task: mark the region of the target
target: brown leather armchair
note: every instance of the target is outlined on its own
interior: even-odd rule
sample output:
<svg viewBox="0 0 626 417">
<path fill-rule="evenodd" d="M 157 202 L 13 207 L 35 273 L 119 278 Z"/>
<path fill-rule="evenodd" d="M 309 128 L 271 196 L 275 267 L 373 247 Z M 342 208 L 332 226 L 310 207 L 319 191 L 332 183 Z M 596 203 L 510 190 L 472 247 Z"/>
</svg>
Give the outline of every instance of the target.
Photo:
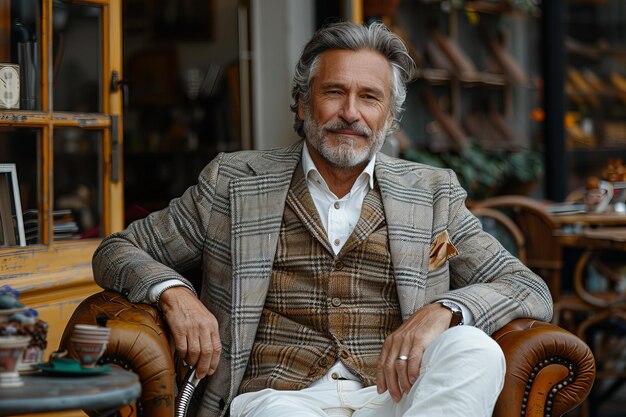
<svg viewBox="0 0 626 417">
<path fill-rule="evenodd" d="M 584 400 L 591 389 L 595 376 L 595 362 L 589 347 L 577 337 L 563 329 L 551 324 L 528 319 L 517 319 L 492 335 L 505 352 L 507 367 L 505 385 L 496 405 L 494 417 L 524 416 L 531 417 L 560 416 L 574 408 Z M 156 308 L 149 305 L 131 303 L 123 296 L 111 291 L 103 291 L 88 298 L 79 305 L 69 321 L 62 339 L 60 349 L 68 349 L 69 356 L 74 356 L 69 339 L 71 330 L 75 324 L 106 324 L 111 330 L 111 338 L 102 362 L 115 364 L 138 373 L 142 384 L 142 394 L 139 402 L 131 415 L 156 417 L 175 416 L 175 367 L 166 325 Z"/>
</svg>

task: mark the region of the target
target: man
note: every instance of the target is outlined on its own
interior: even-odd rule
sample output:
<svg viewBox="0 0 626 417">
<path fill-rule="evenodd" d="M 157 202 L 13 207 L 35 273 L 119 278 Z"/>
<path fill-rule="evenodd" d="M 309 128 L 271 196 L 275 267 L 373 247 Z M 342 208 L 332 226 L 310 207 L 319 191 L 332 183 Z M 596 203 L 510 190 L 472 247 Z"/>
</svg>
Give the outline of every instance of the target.
<svg viewBox="0 0 626 417">
<path fill-rule="evenodd" d="M 429 167 L 377 154 L 388 132 L 397 124 L 414 66 L 402 42 L 382 25 L 363 26 L 342 22 L 319 30 L 305 48 L 296 69 L 293 88 L 295 129 L 304 140 L 286 149 L 221 154 L 202 171 L 198 183 L 164 209 L 105 239 L 93 258 L 97 283 L 122 293 L 132 301 L 159 305 L 171 330 L 177 351 L 202 379 L 197 416 L 260 416 L 490 416 L 504 380 L 503 353 L 488 335 L 518 316 L 549 320 L 553 306 L 545 284 L 485 233 L 464 205 L 465 194 L 451 171 Z M 202 290 L 198 299 L 190 283 L 177 272 L 199 265 L 203 268 Z"/>
</svg>

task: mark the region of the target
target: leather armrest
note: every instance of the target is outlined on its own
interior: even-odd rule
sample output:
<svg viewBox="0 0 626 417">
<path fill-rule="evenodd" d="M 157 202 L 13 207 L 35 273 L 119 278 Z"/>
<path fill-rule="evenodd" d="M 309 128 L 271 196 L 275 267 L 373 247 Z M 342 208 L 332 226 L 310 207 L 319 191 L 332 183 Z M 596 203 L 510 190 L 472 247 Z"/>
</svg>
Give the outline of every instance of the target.
<svg viewBox="0 0 626 417">
<path fill-rule="evenodd" d="M 141 399 L 137 405 L 143 409 L 137 415 L 156 417 L 169 417 L 174 416 L 175 405 L 174 386 L 175 369 L 166 324 L 155 307 L 145 304 L 131 303 L 124 296 L 112 291 L 103 291 L 87 298 L 79 305 L 68 322 L 60 344 L 60 349 L 67 349 L 69 357 L 77 358 L 70 342 L 71 330 L 75 324 L 103 324 L 106 320 L 106 326 L 112 329 L 108 346 L 100 363 L 111 363 L 133 371 L 138 374 L 142 387 Z"/>
<path fill-rule="evenodd" d="M 560 327 L 547 323 L 529 319 L 519 319 L 513 321 L 495 333 L 493 337 L 504 351 L 507 369 L 504 388 L 497 402 L 493 417 L 520 416 L 560 416 L 574 408 L 586 398 L 592 387 L 595 377 L 595 362 L 591 350 L 581 339 Z"/>
</svg>

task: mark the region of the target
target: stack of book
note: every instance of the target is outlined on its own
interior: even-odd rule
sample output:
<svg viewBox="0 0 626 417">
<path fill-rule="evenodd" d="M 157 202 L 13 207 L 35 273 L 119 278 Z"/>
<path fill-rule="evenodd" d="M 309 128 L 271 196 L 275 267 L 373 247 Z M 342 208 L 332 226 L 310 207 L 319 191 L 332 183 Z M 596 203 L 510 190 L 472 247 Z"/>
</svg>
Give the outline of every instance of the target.
<svg viewBox="0 0 626 417">
<path fill-rule="evenodd" d="M 80 231 L 79 227 L 71 210 L 69 209 L 53 210 L 53 230 L 54 240 L 57 241 L 76 239 L 80 237 L 79 233 Z M 34 244 L 38 243 L 39 237 L 39 212 L 35 209 L 28 209 L 23 214 L 26 239 L 27 244 Z"/>
<path fill-rule="evenodd" d="M 39 239 L 39 218 L 38 220 L 39 213 L 37 209 L 29 209 L 23 212 L 23 217 L 25 233 L 26 245 L 37 244 Z"/>
<path fill-rule="evenodd" d="M 70 209 L 53 210 L 53 228 L 54 240 L 57 241 L 61 240 L 78 239 L 80 230 L 73 213 Z"/>
</svg>

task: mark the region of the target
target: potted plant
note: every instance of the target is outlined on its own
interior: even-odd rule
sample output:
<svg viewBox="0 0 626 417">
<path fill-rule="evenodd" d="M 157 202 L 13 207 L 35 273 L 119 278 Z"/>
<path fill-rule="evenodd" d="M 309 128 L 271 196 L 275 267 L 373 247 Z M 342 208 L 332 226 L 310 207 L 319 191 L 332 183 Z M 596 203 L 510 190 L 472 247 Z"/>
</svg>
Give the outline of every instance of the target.
<svg viewBox="0 0 626 417">
<path fill-rule="evenodd" d="M 532 149 L 520 149 L 512 151 L 498 150 L 485 150 L 476 140 L 470 139 L 469 146 L 460 152 L 450 151 L 436 153 L 424 148 L 411 147 L 403 151 L 402 157 L 405 159 L 437 167 L 450 168 L 455 172 L 462 186 L 467 190 L 469 199 L 478 200 L 500 194 L 530 194 L 543 174 L 543 164 L 540 152 Z"/>
</svg>

